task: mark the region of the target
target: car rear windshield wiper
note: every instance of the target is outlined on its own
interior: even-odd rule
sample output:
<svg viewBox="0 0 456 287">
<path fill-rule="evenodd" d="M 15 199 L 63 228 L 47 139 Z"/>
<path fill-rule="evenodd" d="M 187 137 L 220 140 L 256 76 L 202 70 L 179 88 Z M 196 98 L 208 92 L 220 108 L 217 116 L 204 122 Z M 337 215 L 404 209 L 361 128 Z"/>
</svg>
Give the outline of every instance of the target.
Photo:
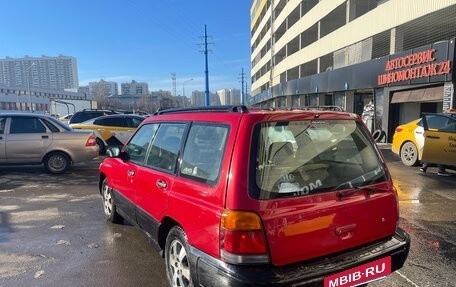
<svg viewBox="0 0 456 287">
<path fill-rule="evenodd" d="M 381 188 L 365 186 L 360 186 L 362 187 L 352 187 L 348 190 L 344 191 L 339 191 L 336 195 L 340 198 L 354 194 L 361 191 L 365 190 L 369 192 L 369 195 L 371 195 L 377 192 L 386 192 L 390 190 L 386 188 Z M 337 188 L 340 189 L 340 187 Z"/>
</svg>

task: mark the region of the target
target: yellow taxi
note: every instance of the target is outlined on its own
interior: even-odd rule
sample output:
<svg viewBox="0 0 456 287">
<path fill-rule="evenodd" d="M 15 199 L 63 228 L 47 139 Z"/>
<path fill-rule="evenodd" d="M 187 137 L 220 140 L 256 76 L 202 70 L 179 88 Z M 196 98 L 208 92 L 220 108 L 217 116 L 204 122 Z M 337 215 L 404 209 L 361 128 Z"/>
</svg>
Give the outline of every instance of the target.
<svg viewBox="0 0 456 287">
<path fill-rule="evenodd" d="M 408 166 L 412 166 L 421 162 L 434 163 L 432 164 L 456 165 L 456 113 L 445 113 L 431 114 L 425 113 L 421 118 L 399 126 L 395 130 L 392 143 L 392 152 L 400 156 L 403 163 Z"/>
<path fill-rule="evenodd" d="M 139 125 L 146 117 L 132 114 L 115 114 L 113 115 L 101 116 L 81 123 L 71 124 L 69 126 L 75 129 L 93 130 L 96 137 L 96 142 L 99 147 L 99 154 L 105 154 L 107 146 L 113 146 L 122 147 L 129 139 Z"/>
</svg>

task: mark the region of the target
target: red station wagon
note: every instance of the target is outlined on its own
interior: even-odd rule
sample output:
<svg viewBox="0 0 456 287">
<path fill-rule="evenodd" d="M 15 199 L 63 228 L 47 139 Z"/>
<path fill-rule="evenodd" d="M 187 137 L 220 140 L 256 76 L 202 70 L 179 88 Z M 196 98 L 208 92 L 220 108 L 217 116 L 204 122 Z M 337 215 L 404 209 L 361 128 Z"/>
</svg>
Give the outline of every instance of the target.
<svg viewBox="0 0 456 287">
<path fill-rule="evenodd" d="M 115 148 L 108 149 L 108 156 L 100 166 L 100 191 L 102 195 L 105 217 L 112 222 L 120 222 L 124 219 L 140 228 L 165 258 L 167 276 L 170 286 L 321 286 L 328 287 L 359 286 L 386 276 L 402 267 L 407 257 L 410 245 L 409 235 L 398 227 L 399 209 L 397 194 L 387 167 L 369 132 L 356 114 L 317 109 L 307 110 L 271 110 L 249 109 L 244 106 L 218 106 L 164 110 L 145 120 L 123 149 Z"/>
</svg>

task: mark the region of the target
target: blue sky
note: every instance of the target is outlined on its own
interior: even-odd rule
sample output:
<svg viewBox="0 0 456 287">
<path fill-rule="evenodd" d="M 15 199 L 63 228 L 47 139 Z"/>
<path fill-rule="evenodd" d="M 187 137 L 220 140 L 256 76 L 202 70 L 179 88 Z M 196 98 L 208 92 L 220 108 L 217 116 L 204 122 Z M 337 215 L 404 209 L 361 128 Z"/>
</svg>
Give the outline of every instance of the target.
<svg viewBox="0 0 456 287">
<path fill-rule="evenodd" d="M 0 28 L 0 58 L 10 57 L 20 58 L 26 55 L 34 57 L 63 55 L 77 58 L 80 85 L 86 85 L 90 82 L 102 79 L 119 83 L 134 81 L 147 82 L 150 90 L 173 90 L 171 73 L 176 73 L 176 92 L 181 95 L 184 84 L 186 96 L 193 90 L 205 91 L 205 73 L 204 46 L 197 45 L 204 42 L 204 26 L 207 25 L 208 43 L 208 49 L 213 50 L 208 54 L 209 72 L 209 88 L 211 92 L 226 88 L 234 88 L 241 89 L 241 73 L 244 68 L 245 80 L 249 83 L 250 75 L 250 12 L 251 0 L 47 0 L 0 0 L 1 21 Z"/>
</svg>

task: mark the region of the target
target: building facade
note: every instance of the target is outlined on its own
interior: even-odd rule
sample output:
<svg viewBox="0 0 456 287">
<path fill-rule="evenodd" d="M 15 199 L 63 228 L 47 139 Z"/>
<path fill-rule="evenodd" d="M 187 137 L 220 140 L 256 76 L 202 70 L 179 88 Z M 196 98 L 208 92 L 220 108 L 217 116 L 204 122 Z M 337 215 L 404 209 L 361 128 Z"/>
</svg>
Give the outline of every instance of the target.
<svg viewBox="0 0 456 287">
<path fill-rule="evenodd" d="M 191 106 L 206 106 L 206 96 L 204 91 L 192 91 L 191 100 Z M 220 98 L 216 95 L 218 94 L 210 93 L 209 96 L 209 101 L 210 101 L 209 105 L 211 106 L 220 105 Z"/>
<path fill-rule="evenodd" d="M 241 91 L 238 89 L 224 89 L 216 92 L 216 93 L 219 98 L 220 104 L 223 105 L 237 105 L 241 104 Z"/>
<path fill-rule="evenodd" d="M 47 89 L 62 90 L 70 90 L 76 92 L 78 88 L 78 74 L 76 58 L 61 55 L 57 57 L 50 57 L 46 56 L 38 57 L 10 58 L 0 59 L 0 83 L 9 86 Z"/>
<path fill-rule="evenodd" d="M 23 111 L 41 113 L 46 113 L 58 115 L 63 115 L 73 113 L 78 110 L 84 108 L 89 108 L 96 105 L 93 100 L 85 94 L 68 91 L 60 91 L 52 89 L 32 88 L 30 89 L 22 87 L 7 86 L 0 83 L 0 112 Z"/>
<path fill-rule="evenodd" d="M 397 125 L 418 118 L 424 112 L 441 112 L 455 107 L 453 65 L 455 56 L 454 48 L 456 33 L 456 0 L 428 1 L 424 0 L 254 0 L 251 9 L 251 97 L 248 102 L 253 106 L 272 107 L 299 107 L 323 105 L 337 105 L 350 112 L 361 114 L 364 107 L 371 101 L 374 105 L 374 119 L 370 130 L 384 132 L 386 140 L 390 140 Z"/>
<path fill-rule="evenodd" d="M 149 93 L 148 88 L 148 84 L 143 82 L 137 82 L 133 80 L 131 83 L 121 83 L 121 95 L 126 96 L 145 95 Z"/>
<path fill-rule="evenodd" d="M 118 95 L 118 84 L 115 82 L 101 80 L 97 82 L 89 82 L 89 93 L 90 95 L 96 97 L 98 96 L 103 97 L 101 96 L 106 97 L 113 95 Z"/>
</svg>

